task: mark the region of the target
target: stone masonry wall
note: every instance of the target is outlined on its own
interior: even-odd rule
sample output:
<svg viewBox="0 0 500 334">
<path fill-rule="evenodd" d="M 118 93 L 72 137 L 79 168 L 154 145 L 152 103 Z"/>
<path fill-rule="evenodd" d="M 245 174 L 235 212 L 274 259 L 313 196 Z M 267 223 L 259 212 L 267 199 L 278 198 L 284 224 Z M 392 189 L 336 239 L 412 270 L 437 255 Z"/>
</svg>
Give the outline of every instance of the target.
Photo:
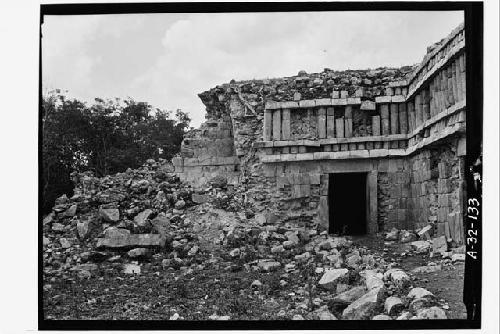
<svg viewBox="0 0 500 334">
<path fill-rule="evenodd" d="M 408 217 L 415 227 L 422 227 L 431 222 L 436 223 L 436 232 L 439 236 L 444 235 L 458 243 L 463 243 L 463 207 L 465 193 L 464 168 L 465 141 L 462 139 L 443 143 L 428 150 L 424 150 L 416 154 L 409 159 L 411 171 L 411 190 L 408 202 Z"/>
<path fill-rule="evenodd" d="M 448 36 L 428 49 L 423 61 L 418 65 L 395 68 L 337 71 L 326 69 L 320 73 L 307 73 L 303 71 L 291 77 L 258 80 L 232 81 L 198 94 L 207 109 L 207 122 L 186 137 L 181 154 L 173 163 L 182 179 L 193 181 L 199 186 L 215 175 L 225 175 L 234 183 L 239 182 L 247 188 L 246 196 L 263 210 L 274 214 L 273 222 L 277 224 L 291 222 L 316 225 L 324 229 L 328 223 L 328 174 L 339 172 L 362 172 L 367 174 L 370 206 L 368 224 L 369 233 L 392 228 L 416 228 L 435 221 L 438 235 L 445 234 L 460 243 L 459 232 L 463 210 L 463 155 L 465 151 L 465 72 L 464 33 L 462 24 Z"/>
</svg>

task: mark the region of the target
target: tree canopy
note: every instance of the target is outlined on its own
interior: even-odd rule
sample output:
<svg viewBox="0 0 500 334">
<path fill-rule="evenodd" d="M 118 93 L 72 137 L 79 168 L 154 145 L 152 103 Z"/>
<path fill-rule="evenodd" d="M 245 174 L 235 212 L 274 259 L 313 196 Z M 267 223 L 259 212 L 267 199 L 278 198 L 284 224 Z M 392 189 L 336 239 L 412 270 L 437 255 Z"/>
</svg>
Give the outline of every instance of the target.
<svg viewBox="0 0 500 334">
<path fill-rule="evenodd" d="M 150 158 L 156 159 L 161 158 L 169 160 L 179 151 L 184 134 L 189 129 L 190 117 L 179 109 L 175 112 L 156 109 L 146 102 L 137 102 L 130 98 L 125 100 L 96 98 L 94 103 L 90 105 L 75 99 L 68 99 L 58 89 L 43 96 L 41 115 L 42 119 L 42 161 L 41 182 L 44 213 L 50 209 L 56 198 L 65 193 L 71 195 L 73 187 L 70 175 L 73 172 L 93 171 L 97 177 L 124 171 L 128 168 L 137 168 Z"/>
</svg>

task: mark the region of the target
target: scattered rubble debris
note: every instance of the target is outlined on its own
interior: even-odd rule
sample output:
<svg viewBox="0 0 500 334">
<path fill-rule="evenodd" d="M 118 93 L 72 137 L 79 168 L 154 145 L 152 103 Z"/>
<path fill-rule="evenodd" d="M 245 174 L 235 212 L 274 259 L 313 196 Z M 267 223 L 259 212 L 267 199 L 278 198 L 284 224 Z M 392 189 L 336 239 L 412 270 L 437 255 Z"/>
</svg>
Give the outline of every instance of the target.
<svg viewBox="0 0 500 334">
<path fill-rule="evenodd" d="M 52 213 L 44 218 L 44 282 L 52 287 L 60 280 L 72 280 L 89 281 L 114 275 L 116 281 L 139 280 L 152 274 L 160 282 L 171 276 L 172 291 L 181 295 L 190 293 L 177 284 L 197 275 L 204 277 L 209 270 L 230 273 L 246 273 L 250 281 L 237 292 L 260 298 L 267 296 L 263 304 L 271 319 L 318 319 L 325 320 L 348 319 L 446 319 L 445 304 L 437 300 L 430 291 L 413 286 L 412 274 L 439 270 L 457 261 L 463 261 L 463 253 L 456 249 L 451 250 L 447 262 L 432 263 L 408 272 L 384 260 L 380 254 L 359 246 L 347 237 L 332 236 L 295 225 L 267 224 L 274 219 L 270 214 L 264 215 L 237 197 L 231 198 L 252 215 L 229 212 L 215 206 L 212 201 L 229 190 L 208 185 L 203 191 L 210 195 L 200 199 L 189 185 L 182 183 L 174 174 L 163 171 L 162 162 L 149 161 L 142 168 L 96 179 L 89 172 L 81 176 L 73 198 L 60 197 Z M 442 240 L 430 242 L 419 238 L 418 232 L 392 229 L 384 240 L 405 241 L 412 247 L 407 252 L 445 252 Z M 205 315 L 205 319 L 218 320 L 234 319 L 243 307 L 232 301 L 231 309 Z M 177 311 L 167 312 L 169 320 L 191 319 L 196 316 Z M 207 297 L 214 291 L 205 291 Z M 128 303 L 131 311 L 135 307 Z"/>
</svg>

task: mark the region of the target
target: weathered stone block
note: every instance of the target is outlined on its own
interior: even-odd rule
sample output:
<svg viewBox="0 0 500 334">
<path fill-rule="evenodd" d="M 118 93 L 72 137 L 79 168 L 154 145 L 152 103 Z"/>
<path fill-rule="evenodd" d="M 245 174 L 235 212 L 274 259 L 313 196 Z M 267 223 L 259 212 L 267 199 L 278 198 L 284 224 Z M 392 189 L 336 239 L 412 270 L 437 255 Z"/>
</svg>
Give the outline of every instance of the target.
<svg viewBox="0 0 500 334">
<path fill-rule="evenodd" d="M 299 101 L 299 107 L 302 108 L 314 108 L 316 106 L 315 101 L 316 100 L 303 100 Z"/>
<path fill-rule="evenodd" d="M 373 101 L 366 100 L 361 103 L 360 110 L 373 111 L 377 110 L 376 109 L 376 105 L 374 101 Z"/>
</svg>

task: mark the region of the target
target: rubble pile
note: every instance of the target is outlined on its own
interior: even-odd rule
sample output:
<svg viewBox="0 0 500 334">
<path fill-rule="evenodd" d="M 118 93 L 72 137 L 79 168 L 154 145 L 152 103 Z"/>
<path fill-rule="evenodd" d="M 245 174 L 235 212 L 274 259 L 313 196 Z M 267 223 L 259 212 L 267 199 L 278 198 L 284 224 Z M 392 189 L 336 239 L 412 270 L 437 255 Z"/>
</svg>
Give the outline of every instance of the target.
<svg viewBox="0 0 500 334">
<path fill-rule="evenodd" d="M 354 242 L 348 237 L 331 236 L 306 225 L 286 223 L 276 224 L 279 218 L 270 212 L 262 213 L 257 196 L 246 196 L 243 186 L 233 187 L 220 178 L 215 179 L 196 191 L 176 177 L 168 163 L 149 160 L 142 168 L 96 179 L 89 172 L 75 177 L 77 183 L 74 196 L 59 198 L 51 213 L 43 219 L 44 290 L 49 291 L 58 280 L 81 281 L 98 279 L 113 270 L 121 281 L 123 275 L 132 277 L 153 274 L 160 278 L 169 277 L 176 281 L 183 278 L 205 277 L 211 271 L 228 274 L 239 273 L 244 277 L 240 292 L 262 300 L 271 319 L 316 319 L 325 320 L 348 319 L 446 319 L 446 301 L 437 298 L 429 291 L 415 285 L 414 272 L 406 272 L 395 262 L 387 262 L 382 255 Z M 416 251 L 430 251 L 432 244 L 426 240 L 428 246 L 414 246 L 419 236 L 411 232 L 391 231 L 386 236 L 387 241 L 402 238 Z M 190 314 L 177 309 L 167 317 L 173 320 L 190 318 Z M 234 314 L 212 314 L 206 318 L 216 320 L 234 319 Z"/>
</svg>

